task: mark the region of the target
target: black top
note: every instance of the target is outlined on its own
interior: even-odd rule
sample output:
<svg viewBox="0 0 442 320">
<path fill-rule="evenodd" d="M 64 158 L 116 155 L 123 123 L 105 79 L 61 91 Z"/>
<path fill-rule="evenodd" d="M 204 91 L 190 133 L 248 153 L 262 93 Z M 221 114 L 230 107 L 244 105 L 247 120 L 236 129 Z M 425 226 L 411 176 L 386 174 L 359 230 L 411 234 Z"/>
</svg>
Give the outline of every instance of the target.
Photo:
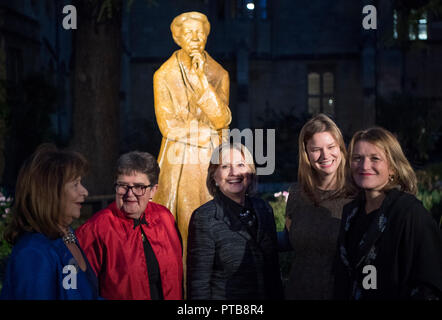
<svg viewBox="0 0 442 320">
<path fill-rule="evenodd" d="M 413 195 L 394 189 L 387 192 L 381 207 L 362 219 L 371 219 L 371 221 L 359 221 L 359 228 L 357 225 L 358 211 L 365 207 L 365 198 L 363 193 L 356 199 L 344 207 L 338 243 L 338 253 L 335 270 L 335 298 L 340 299 L 362 300 L 413 299 L 433 299 L 442 296 L 442 235 L 435 221 L 419 200 Z M 357 228 L 363 234 L 360 242 L 352 243 L 362 235 L 355 236 Z M 375 287 L 372 278 L 376 279 Z"/>
<path fill-rule="evenodd" d="M 334 279 L 332 269 L 336 253 L 336 245 L 339 232 L 340 222 L 343 206 L 351 200 L 343 197 L 333 198 L 334 190 L 322 190 L 316 189 L 316 197 L 319 202 L 315 204 L 298 183 L 290 186 L 286 210 L 286 216 L 292 220 L 289 232 L 290 241 L 294 251 L 294 256 L 291 265 L 290 274 L 286 286 L 286 298 L 290 300 L 332 300 Z"/>
<path fill-rule="evenodd" d="M 150 290 L 151 300 L 162 300 L 164 299 L 161 282 L 159 266 L 158 261 L 152 248 L 142 228 L 140 227 L 141 232 L 146 262 L 147 267 L 148 271 L 148 277 Z M 144 215 L 139 219 L 134 219 L 134 229 L 139 225 L 143 224 L 147 224 L 146 220 Z"/>
<path fill-rule="evenodd" d="M 373 219 L 378 213 L 380 209 L 375 210 L 367 214 L 362 205 L 358 211 L 350 228 L 348 232 L 348 246 L 347 253 L 348 251 L 349 260 L 354 266 L 358 262 L 356 261 L 358 253 L 358 249 L 364 234 L 365 234 L 371 224 Z"/>
<path fill-rule="evenodd" d="M 214 199 L 203 205 L 193 212 L 189 224 L 189 231 L 187 251 L 187 298 L 191 300 L 197 299 L 234 300 L 282 299 L 282 289 L 277 248 L 276 229 L 272 208 L 263 200 L 255 198 L 248 198 L 251 204 L 249 209 L 253 208 L 253 212 L 256 217 L 256 237 L 255 239 L 247 229 L 245 225 L 227 204 L 235 205 L 215 194 Z"/>
<path fill-rule="evenodd" d="M 241 222 L 246 228 L 249 233 L 256 239 L 257 234 L 257 230 L 256 215 L 253 209 L 250 199 L 247 197 L 245 198 L 244 207 L 231 199 L 218 190 L 217 195 L 222 202 L 224 207 L 237 217 L 238 217 Z"/>
</svg>

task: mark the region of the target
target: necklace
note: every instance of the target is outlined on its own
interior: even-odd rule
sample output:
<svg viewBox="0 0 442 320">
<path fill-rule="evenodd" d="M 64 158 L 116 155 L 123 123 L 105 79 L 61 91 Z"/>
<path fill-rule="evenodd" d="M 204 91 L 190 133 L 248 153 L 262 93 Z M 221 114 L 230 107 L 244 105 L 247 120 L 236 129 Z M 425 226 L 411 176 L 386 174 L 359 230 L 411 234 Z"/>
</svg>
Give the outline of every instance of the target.
<svg viewBox="0 0 442 320">
<path fill-rule="evenodd" d="M 69 231 L 66 235 L 62 237 L 63 242 L 66 244 L 72 243 L 76 243 L 76 239 L 77 241 L 75 234 L 73 232 Z"/>
</svg>

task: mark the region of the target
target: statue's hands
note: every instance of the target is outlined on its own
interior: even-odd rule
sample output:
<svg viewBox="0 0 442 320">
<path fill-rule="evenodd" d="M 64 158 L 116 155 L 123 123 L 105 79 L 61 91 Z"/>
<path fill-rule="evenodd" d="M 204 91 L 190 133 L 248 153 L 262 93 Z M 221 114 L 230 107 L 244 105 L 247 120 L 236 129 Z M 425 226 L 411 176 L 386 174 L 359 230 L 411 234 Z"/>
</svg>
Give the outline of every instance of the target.
<svg viewBox="0 0 442 320">
<path fill-rule="evenodd" d="M 198 52 L 195 52 L 190 55 L 192 60 L 191 61 L 191 70 L 197 75 L 200 82 L 200 85 L 197 91 L 198 91 L 198 95 L 200 96 L 209 88 L 209 84 L 206 76 L 204 72 L 206 62 L 202 54 Z"/>
<path fill-rule="evenodd" d="M 204 71 L 205 61 L 201 53 L 197 52 L 193 53 L 191 53 L 191 66 L 192 70 L 198 75 L 199 78 L 206 75 L 204 75 Z"/>
</svg>

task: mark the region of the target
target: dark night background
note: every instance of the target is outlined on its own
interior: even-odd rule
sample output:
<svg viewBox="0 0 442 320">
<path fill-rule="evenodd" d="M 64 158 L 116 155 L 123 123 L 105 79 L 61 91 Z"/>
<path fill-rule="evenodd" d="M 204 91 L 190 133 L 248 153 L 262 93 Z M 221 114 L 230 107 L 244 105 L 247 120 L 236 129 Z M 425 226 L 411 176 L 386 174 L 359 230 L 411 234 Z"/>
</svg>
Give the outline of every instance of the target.
<svg viewBox="0 0 442 320">
<path fill-rule="evenodd" d="M 18 172 L 24 160 L 43 142 L 51 142 L 62 148 L 71 148 L 85 155 L 91 167 L 83 182 L 89 193 L 81 218 L 72 225 L 73 229 L 113 199 L 114 166 L 119 155 L 132 150 L 148 151 L 157 158 L 162 138 L 155 119 L 153 92 L 153 73 L 179 48 L 172 40 L 170 24 L 177 15 L 190 10 L 205 13 L 212 25 L 206 49 L 230 74 L 230 89 L 231 129 L 275 129 L 275 171 L 271 176 L 259 176 L 259 194 L 273 206 L 278 231 L 284 227 L 285 203 L 282 197 L 276 199 L 272 193 L 285 190 L 297 179 L 298 135 L 304 122 L 315 113 L 324 112 L 331 116 L 342 130 L 347 144 L 355 131 L 375 125 L 383 126 L 397 136 L 418 177 L 419 191 L 417 195 L 442 229 L 442 0 L 0 0 L 0 193 L 0 237 L 7 223 Z M 365 16 L 362 12 L 367 4 L 377 8 L 377 30 L 365 30 L 361 24 Z M 73 4 L 77 11 L 77 30 L 65 30 L 63 7 Z M 0 281 L 12 247 L 0 238 Z M 292 253 L 280 255 L 281 275 L 288 275 Z M 274 316 L 277 310 L 266 305 L 266 314 Z"/>
<path fill-rule="evenodd" d="M 53 142 L 61 147 L 70 147 L 85 154 L 93 169 L 84 180 L 91 196 L 112 194 L 113 167 L 118 155 L 136 149 L 158 155 L 161 139 L 155 118 L 153 100 L 153 73 L 178 48 L 173 41 L 169 26 L 174 17 L 185 11 L 198 11 L 207 15 L 212 26 L 206 49 L 230 74 L 230 106 L 233 117 L 231 128 L 276 128 L 276 169 L 274 175 L 260 177 L 262 190 L 276 191 L 297 179 L 297 137 L 302 124 L 314 113 L 325 112 L 332 116 L 343 131 L 347 144 L 353 132 L 376 124 L 383 126 L 396 134 L 415 169 L 419 171 L 420 183 L 429 193 L 441 190 L 442 156 L 441 124 L 442 120 L 442 2 L 438 0 L 253 0 L 13 0 L 0 0 L 0 184 L 6 192 L 13 192 L 16 176 L 23 161 L 41 142 Z M 77 30 L 65 30 L 62 26 L 64 6 L 71 4 L 77 8 Z M 362 7 L 373 4 L 377 9 L 377 30 L 364 30 Z"/>
</svg>

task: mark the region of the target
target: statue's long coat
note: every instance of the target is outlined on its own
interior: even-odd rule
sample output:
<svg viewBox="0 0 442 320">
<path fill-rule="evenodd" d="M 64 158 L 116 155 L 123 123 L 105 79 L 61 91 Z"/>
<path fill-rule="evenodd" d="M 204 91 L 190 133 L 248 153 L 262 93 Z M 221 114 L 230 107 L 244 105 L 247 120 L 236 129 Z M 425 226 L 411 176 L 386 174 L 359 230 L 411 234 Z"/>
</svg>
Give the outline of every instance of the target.
<svg viewBox="0 0 442 320">
<path fill-rule="evenodd" d="M 154 100 L 156 119 L 163 137 L 158 160 L 161 170 L 159 180 L 159 188 L 153 200 L 167 207 L 176 218 L 183 241 L 183 249 L 186 250 L 188 225 L 192 212 L 200 206 L 212 199 L 206 188 L 207 169 L 213 149 L 221 142 L 220 135 L 223 129 L 227 129 L 231 119 L 231 113 L 228 106 L 229 96 L 229 77 L 226 71 L 204 51 L 206 60 L 205 71 L 210 87 L 200 97 L 193 89 L 192 83 L 196 83 L 196 75 L 192 75 L 181 62 L 178 57 L 181 50 L 177 50 L 154 74 Z"/>
</svg>

